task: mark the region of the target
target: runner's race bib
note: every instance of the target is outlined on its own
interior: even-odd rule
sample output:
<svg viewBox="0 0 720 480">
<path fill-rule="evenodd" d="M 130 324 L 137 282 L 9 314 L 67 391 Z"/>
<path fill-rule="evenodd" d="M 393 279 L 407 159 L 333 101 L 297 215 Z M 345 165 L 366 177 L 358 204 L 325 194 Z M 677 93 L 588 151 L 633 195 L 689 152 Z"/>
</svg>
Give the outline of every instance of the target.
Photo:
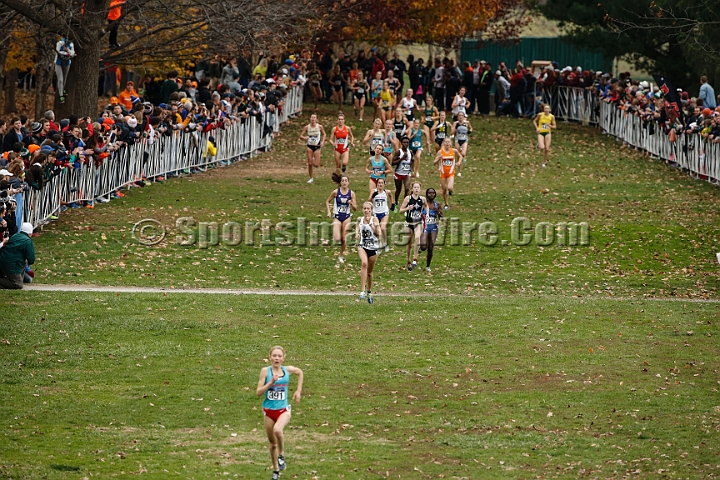
<svg viewBox="0 0 720 480">
<path fill-rule="evenodd" d="M 267 392 L 267 396 L 268 400 L 275 401 L 282 401 L 286 400 L 286 392 L 284 388 L 270 388 Z"/>
</svg>

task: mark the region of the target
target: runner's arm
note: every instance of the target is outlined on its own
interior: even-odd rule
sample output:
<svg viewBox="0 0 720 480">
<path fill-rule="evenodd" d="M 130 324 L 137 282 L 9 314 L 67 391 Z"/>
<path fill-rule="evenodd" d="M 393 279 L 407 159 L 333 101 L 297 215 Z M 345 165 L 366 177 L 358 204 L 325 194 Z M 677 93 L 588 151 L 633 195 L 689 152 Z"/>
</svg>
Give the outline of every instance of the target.
<svg viewBox="0 0 720 480">
<path fill-rule="evenodd" d="M 409 201 L 410 196 L 406 196 L 403 200 L 403 201 L 399 210 L 399 213 L 404 213 L 408 210 L 407 206 Z"/>
<path fill-rule="evenodd" d="M 267 379 L 268 367 L 263 367 L 260 372 L 258 384 L 256 392 L 257 396 L 261 396 L 265 394 L 268 389 L 275 383 L 275 378 L 271 382 L 265 383 L 266 379 Z"/>
<path fill-rule="evenodd" d="M 320 145 L 323 146 L 326 140 L 326 133 L 322 125 L 319 125 L 319 128 L 321 132 L 322 136 Z"/>
<path fill-rule="evenodd" d="M 337 190 L 333 190 L 333 191 L 330 195 L 326 201 L 327 213 L 328 217 L 332 217 L 331 210 L 331 203 L 334 199 L 336 197 L 337 191 Z"/>
<path fill-rule="evenodd" d="M 303 140 L 308 140 L 308 136 L 305 135 L 308 129 L 308 128 L 307 124 L 303 129 L 300 135 L 300 139 Z"/>
<path fill-rule="evenodd" d="M 387 175 L 391 174 L 393 171 L 392 165 L 390 163 L 387 159 L 386 157 L 385 160 L 385 167 L 386 165 L 385 174 Z"/>
<path fill-rule="evenodd" d="M 296 403 L 299 403 L 301 398 L 304 376 L 303 371 L 299 368 L 292 366 L 287 366 L 286 369 L 288 373 L 293 374 L 298 376 L 298 384 L 295 392 L 293 396 Z"/>
<path fill-rule="evenodd" d="M 354 191 L 351 191 L 351 206 L 353 210 L 357 210 L 356 196 Z"/>
<path fill-rule="evenodd" d="M 372 136 L 374 132 L 373 129 L 369 129 L 371 130 L 368 130 L 362 142 L 363 144 L 367 144 Z"/>
</svg>

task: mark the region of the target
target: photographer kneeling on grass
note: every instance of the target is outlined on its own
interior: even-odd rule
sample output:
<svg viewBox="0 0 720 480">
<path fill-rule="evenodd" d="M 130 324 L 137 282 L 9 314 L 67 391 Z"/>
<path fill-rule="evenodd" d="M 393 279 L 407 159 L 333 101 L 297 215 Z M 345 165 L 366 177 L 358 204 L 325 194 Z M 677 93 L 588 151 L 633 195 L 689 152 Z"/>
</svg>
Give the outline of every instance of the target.
<svg viewBox="0 0 720 480">
<path fill-rule="evenodd" d="M 0 289 L 23 289 L 24 277 L 27 267 L 35 262 L 35 251 L 33 243 L 30 237 L 33 231 L 33 225 L 26 222 L 21 225 L 20 231 L 13 235 L 8 239 L 4 241 L 0 250 Z"/>
</svg>

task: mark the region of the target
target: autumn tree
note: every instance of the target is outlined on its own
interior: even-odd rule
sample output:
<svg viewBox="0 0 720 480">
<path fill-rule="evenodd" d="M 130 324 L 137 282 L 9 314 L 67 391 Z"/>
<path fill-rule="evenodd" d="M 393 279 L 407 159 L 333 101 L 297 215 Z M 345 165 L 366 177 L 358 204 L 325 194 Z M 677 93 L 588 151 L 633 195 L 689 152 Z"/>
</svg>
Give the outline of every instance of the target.
<svg viewBox="0 0 720 480">
<path fill-rule="evenodd" d="M 193 59 L 211 47 L 228 51 L 242 47 L 261 48 L 307 42 L 318 28 L 322 13 L 329 8 L 330 0 L 289 0 L 276 4 L 243 0 L 176 0 L 170 3 L 159 0 L 129 0 L 124 4 L 119 22 L 121 48 L 108 50 L 106 37 L 107 17 L 110 0 L 0 0 L 8 11 L 41 30 L 43 39 L 51 39 L 52 46 L 61 37 L 67 37 L 74 43 L 77 56 L 73 58 L 66 89 L 68 93 L 66 103 L 57 106 L 57 115 L 62 116 L 70 114 L 94 115 L 97 109 L 99 64 L 101 59 L 134 66 L 152 64 L 157 65 Z"/>
<path fill-rule="evenodd" d="M 352 39 L 367 41 L 381 45 L 391 45 L 401 43 L 420 43 L 449 48 L 457 48 L 463 40 L 471 38 L 491 40 L 516 36 L 520 29 L 530 21 L 523 0 L 445 0 L 438 2 L 423 0 L 412 0 L 405 2 L 390 0 L 367 0 L 351 5 L 348 14 L 328 27 L 316 40 L 327 42 Z"/>
</svg>

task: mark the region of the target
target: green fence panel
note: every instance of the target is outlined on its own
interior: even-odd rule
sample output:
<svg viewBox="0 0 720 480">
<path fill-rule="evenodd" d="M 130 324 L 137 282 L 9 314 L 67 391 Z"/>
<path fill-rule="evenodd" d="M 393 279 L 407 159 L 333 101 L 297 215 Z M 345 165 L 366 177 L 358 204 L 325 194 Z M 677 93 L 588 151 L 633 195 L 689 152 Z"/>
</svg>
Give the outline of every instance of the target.
<svg viewBox="0 0 720 480">
<path fill-rule="evenodd" d="M 524 65 L 529 66 L 532 61 L 539 60 L 557 61 L 560 67 L 570 66 L 574 67 L 581 66 L 584 70 L 611 71 L 613 59 L 597 52 L 581 49 L 558 38 L 547 38 L 525 37 L 516 44 L 506 44 L 487 42 L 479 48 L 476 40 L 463 41 L 461 48 L 461 61 L 468 61 L 472 64 L 476 59 L 491 62 L 494 68 L 503 60 L 509 68 L 514 68 L 515 63 L 518 59 L 522 61 Z"/>
</svg>

